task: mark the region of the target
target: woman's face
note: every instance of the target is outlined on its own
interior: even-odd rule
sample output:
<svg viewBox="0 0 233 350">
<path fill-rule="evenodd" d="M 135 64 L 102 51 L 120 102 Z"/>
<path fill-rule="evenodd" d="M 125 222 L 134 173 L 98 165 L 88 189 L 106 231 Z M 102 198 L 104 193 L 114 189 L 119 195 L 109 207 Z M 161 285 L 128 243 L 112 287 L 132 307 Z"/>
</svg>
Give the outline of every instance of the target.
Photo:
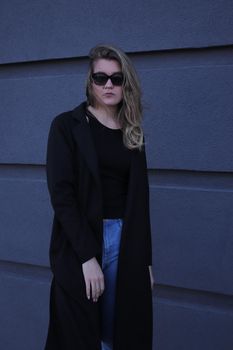
<svg viewBox="0 0 233 350">
<path fill-rule="evenodd" d="M 113 85 L 112 80 L 108 79 L 105 85 L 101 86 L 102 85 L 98 85 L 92 80 L 92 92 L 94 97 L 95 103 L 95 107 L 117 107 L 121 101 L 123 96 L 122 91 L 122 86 Z M 101 58 L 94 61 L 93 66 L 93 73 L 104 73 L 110 76 L 116 73 L 121 73 L 121 69 L 120 65 L 116 60 L 112 59 L 103 59 Z"/>
</svg>

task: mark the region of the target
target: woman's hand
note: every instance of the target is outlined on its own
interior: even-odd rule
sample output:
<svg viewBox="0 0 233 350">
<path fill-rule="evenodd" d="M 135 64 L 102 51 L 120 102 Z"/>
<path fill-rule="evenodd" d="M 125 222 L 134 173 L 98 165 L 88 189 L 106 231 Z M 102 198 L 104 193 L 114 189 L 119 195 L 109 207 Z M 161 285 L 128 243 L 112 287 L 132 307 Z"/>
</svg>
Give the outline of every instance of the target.
<svg viewBox="0 0 233 350">
<path fill-rule="evenodd" d="M 152 266 L 148 266 L 149 268 L 150 277 L 151 285 L 151 289 L 153 290 L 155 284 L 152 268 Z"/>
<path fill-rule="evenodd" d="M 101 268 L 98 262 L 95 257 L 94 257 L 82 264 L 82 268 L 84 276 L 86 287 L 86 294 L 88 299 L 92 298 L 94 302 L 97 302 L 99 297 L 103 293 L 104 289 L 104 276 Z"/>
</svg>

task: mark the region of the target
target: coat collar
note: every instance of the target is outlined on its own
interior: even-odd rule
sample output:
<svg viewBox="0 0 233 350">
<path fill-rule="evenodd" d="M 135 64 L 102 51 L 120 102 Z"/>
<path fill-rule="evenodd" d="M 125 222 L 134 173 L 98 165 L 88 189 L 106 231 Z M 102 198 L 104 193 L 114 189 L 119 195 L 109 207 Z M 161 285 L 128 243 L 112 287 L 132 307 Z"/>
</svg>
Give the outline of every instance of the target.
<svg viewBox="0 0 233 350">
<path fill-rule="evenodd" d="M 86 102 L 82 102 L 81 104 L 72 110 L 72 117 L 80 122 L 82 122 L 86 119 L 85 116 L 86 112 L 87 104 Z"/>
<path fill-rule="evenodd" d="M 73 131 L 75 139 L 79 147 L 80 152 L 85 160 L 87 165 L 94 177 L 97 183 L 100 184 L 100 180 L 99 173 L 97 155 L 95 149 L 94 144 L 89 125 L 88 121 L 86 117 L 86 110 L 87 104 L 84 102 L 81 104 L 72 111 L 72 116 L 77 122 Z"/>
</svg>

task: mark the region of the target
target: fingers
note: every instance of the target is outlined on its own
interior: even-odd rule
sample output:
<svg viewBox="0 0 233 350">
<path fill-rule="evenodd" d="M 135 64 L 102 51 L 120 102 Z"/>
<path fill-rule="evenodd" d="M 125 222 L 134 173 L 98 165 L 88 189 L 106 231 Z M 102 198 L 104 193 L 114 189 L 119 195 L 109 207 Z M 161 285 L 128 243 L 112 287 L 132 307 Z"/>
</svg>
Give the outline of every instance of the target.
<svg viewBox="0 0 233 350">
<path fill-rule="evenodd" d="M 104 290 L 104 278 L 101 276 L 100 278 L 96 280 L 92 280 L 91 283 L 91 294 L 93 302 L 97 302 L 99 297 L 101 296 Z"/>
<path fill-rule="evenodd" d="M 86 295 L 88 300 L 90 300 L 92 297 L 93 302 L 97 302 L 99 297 L 103 294 L 104 290 L 104 278 L 102 275 L 99 279 L 95 279 L 85 280 L 86 290 Z"/>
<path fill-rule="evenodd" d="M 86 295 L 89 300 L 92 298 L 93 301 L 97 303 L 98 299 L 103 292 L 104 290 L 104 276 L 99 264 L 94 256 L 93 258 L 82 264 L 82 267 L 85 281 L 86 289 Z"/>
<path fill-rule="evenodd" d="M 151 290 L 153 291 L 155 286 L 155 282 L 153 282 L 155 281 L 151 282 Z"/>
<path fill-rule="evenodd" d="M 91 288 L 90 281 L 85 281 L 86 287 L 86 293 L 87 299 L 90 299 L 91 295 Z"/>
<path fill-rule="evenodd" d="M 149 266 L 149 270 L 150 278 L 151 286 L 152 292 L 155 286 L 155 282 L 153 274 L 152 266 Z"/>
<path fill-rule="evenodd" d="M 97 302 L 99 296 L 99 292 L 98 281 L 93 281 L 92 286 L 91 284 L 92 288 L 92 298 L 93 302 Z"/>
</svg>

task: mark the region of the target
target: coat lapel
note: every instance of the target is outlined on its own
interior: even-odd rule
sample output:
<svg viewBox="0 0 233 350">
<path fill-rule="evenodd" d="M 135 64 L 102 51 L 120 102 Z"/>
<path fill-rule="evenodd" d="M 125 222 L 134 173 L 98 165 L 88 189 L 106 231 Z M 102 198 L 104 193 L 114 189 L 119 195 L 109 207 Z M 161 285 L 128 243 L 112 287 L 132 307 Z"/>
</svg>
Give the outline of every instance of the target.
<svg viewBox="0 0 233 350">
<path fill-rule="evenodd" d="M 88 122 L 86 118 L 86 103 L 82 103 L 81 105 L 74 109 L 72 113 L 73 117 L 78 121 L 74 129 L 74 135 L 75 139 L 78 144 L 80 152 L 85 160 L 86 163 L 90 171 L 94 177 L 98 185 L 100 185 L 100 181 L 97 155 L 95 149 L 91 132 Z"/>
</svg>

